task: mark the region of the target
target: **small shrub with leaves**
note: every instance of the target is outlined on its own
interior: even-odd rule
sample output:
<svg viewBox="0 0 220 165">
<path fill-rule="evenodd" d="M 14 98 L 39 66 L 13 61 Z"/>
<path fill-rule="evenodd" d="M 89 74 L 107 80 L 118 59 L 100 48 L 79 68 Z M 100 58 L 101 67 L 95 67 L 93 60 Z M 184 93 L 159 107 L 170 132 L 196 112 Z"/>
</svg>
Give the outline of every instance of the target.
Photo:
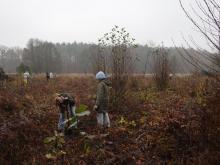
<svg viewBox="0 0 220 165">
<path fill-rule="evenodd" d="M 124 126 L 128 127 L 135 128 L 137 124 L 136 123 L 134 120 L 129 121 L 125 118 L 122 116 L 121 115 L 120 121 L 119 119 L 118 124 Z"/>
<path fill-rule="evenodd" d="M 64 150 L 63 146 L 65 143 L 64 134 L 62 133 L 57 133 L 57 131 L 55 131 L 54 136 L 45 138 L 44 141 L 45 144 L 49 146 L 48 153 L 44 156 L 48 159 L 56 159 L 60 157 L 62 157 L 67 154 L 66 153 Z"/>
<path fill-rule="evenodd" d="M 114 98 L 115 105 L 123 100 L 123 97 L 126 91 L 126 86 L 128 82 L 129 78 L 129 75 L 134 72 L 133 71 L 134 65 L 137 58 L 132 52 L 132 49 L 138 47 L 136 46 L 138 45 L 134 44 L 135 39 L 130 37 L 130 34 L 124 29 L 126 28 L 119 28 L 118 26 L 114 26 L 110 32 L 105 34 L 104 35 L 103 37 L 99 39 L 99 45 L 103 52 L 107 49 L 110 51 L 110 55 L 108 60 L 110 64 L 108 68 L 106 68 L 105 72 L 109 72 L 112 74 L 112 78 L 111 76 L 113 90 Z"/>
</svg>

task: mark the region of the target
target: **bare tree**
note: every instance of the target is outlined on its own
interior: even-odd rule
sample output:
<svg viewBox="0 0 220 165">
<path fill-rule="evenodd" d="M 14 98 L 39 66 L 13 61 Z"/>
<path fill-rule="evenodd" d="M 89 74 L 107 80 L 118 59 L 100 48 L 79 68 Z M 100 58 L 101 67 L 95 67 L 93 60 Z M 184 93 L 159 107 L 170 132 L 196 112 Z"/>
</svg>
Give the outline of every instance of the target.
<svg viewBox="0 0 220 165">
<path fill-rule="evenodd" d="M 100 71 L 100 70 L 106 73 L 107 72 L 106 68 L 107 69 L 106 63 L 107 59 L 107 54 L 106 49 L 103 49 L 103 47 L 99 45 L 98 46 L 96 52 L 95 56 L 94 54 L 93 56 L 94 60 L 93 58 L 93 67 L 95 71 L 96 72 Z"/>
<path fill-rule="evenodd" d="M 169 64 L 168 52 L 163 46 L 158 48 L 153 52 L 154 59 L 153 64 L 153 65 L 154 78 L 156 85 L 159 90 L 162 90 L 166 88 L 169 82 L 170 69 Z"/>
<path fill-rule="evenodd" d="M 200 47 L 191 37 L 190 42 L 184 39 L 186 43 L 189 47 L 195 46 L 197 49 L 197 51 L 189 52 L 185 49 L 183 47 L 185 56 L 183 56 L 183 58 L 193 65 L 193 66 L 199 70 L 205 70 L 210 75 L 214 76 L 220 72 L 220 1 L 218 0 L 205 0 L 197 1 L 199 0 L 194 0 L 195 4 L 195 5 L 190 4 L 190 8 L 186 9 L 185 5 L 183 4 L 183 0 L 179 0 L 181 8 L 182 8 L 187 17 L 198 30 L 204 37 L 207 41 L 208 46 L 214 51 L 211 53 L 209 52 Z"/>
</svg>

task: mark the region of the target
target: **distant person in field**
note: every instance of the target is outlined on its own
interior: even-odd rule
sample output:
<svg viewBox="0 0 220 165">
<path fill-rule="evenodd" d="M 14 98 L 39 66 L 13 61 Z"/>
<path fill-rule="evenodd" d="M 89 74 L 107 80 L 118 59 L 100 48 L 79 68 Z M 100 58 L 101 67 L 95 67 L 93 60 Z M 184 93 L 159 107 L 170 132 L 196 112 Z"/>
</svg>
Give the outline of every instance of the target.
<svg viewBox="0 0 220 165">
<path fill-rule="evenodd" d="M 96 78 L 98 81 L 97 91 L 96 100 L 93 110 L 95 110 L 97 113 L 97 122 L 99 127 L 103 128 L 110 127 L 110 121 L 108 113 L 108 109 L 109 95 L 109 83 L 108 83 L 106 78 L 107 78 L 104 72 L 100 71 L 96 74 Z"/>
<path fill-rule="evenodd" d="M 4 83 L 7 78 L 7 76 L 4 71 L 3 68 L 0 68 L 0 86 L 3 87 L 4 85 Z"/>
<path fill-rule="evenodd" d="M 4 68 L 0 68 L 0 79 L 2 80 L 4 77 L 5 73 L 3 69 Z"/>
<path fill-rule="evenodd" d="M 46 80 L 49 81 L 50 77 L 50 76 L 49 72 L 46 72 Z"/>
<path fill-rule="evenodd" d="M 54 77 L 53 73 L 51 71 L 49 75 L 50 79 L 53 79 Z"/>
<path fill-rule="evenodd" d="M 28 71 L 25 71 L 23 75 L 24 79 L 24 83 L 27 84 L 29 83 L 30 75 Z"/>
</svg>

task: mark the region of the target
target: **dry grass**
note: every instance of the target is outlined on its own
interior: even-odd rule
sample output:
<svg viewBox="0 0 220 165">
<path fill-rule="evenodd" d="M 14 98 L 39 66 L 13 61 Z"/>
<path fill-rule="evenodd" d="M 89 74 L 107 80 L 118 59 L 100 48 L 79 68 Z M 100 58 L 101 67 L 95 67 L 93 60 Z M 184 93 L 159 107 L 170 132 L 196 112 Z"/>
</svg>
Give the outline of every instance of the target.
<svg viewBox="0 0 220 165">
<path fill-rule="evenodd" d="M 43 143 L 43 138 L 53 135 L 53 131 L 57 129 L 58 112 L 54 103 L 54 94 L 58 92 L 69 92 L 73 94 L 77 97 L 78 104 L 86 104 L 91 111 L 93 104 L 93 96 L 96 90 L 96 82 L 94 78 L 90 76 L 68 75 L 61 75 L 47 83 L 45 78 L 41 76 L 36 76 L 28 87 L 21 86 L 16 80 L 9 82 L 8 87 L 0 91 L 0 131 L 0 137 L 1 149 L 0 164 L 58 164 L 62 163 L 85 164 L 154 164 L 162 163 L 181 164 L 216 164 L 219 160 L 219 107 L 219 93 L 217 89 L 218 84 L 204 77 L 194 77 L 192 76 L 172 79 L 166 91 L 158 91 L 155 86 L 151 78 L 147 78 L 142 76 L 137 76 L 130 79 L 125 96 L 126 104 L 119 109 L 115 109 L 113 104 L 110 105 L 110 116 L 112 123 L 112 127 L 109 131 L 109 136 L 103 137 L 98 136 L 94 139 L 89 139 L 79 135 L 65 137 L 66 144 L 64 148 L 67 153 L 63 159 L 51 160 L 44 158 L 48 148 Z M 82 118 L 79 128 L 91 135 L 97 135 L 95 113 L 93 112 L 91 116 Z"/>
</svg>

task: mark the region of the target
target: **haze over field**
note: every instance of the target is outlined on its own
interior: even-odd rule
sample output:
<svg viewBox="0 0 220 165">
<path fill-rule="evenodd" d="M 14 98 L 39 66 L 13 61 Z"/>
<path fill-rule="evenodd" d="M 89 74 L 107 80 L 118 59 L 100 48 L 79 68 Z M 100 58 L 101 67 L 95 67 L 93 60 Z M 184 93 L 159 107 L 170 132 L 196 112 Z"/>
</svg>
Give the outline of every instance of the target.
<svg viewBox="0 0 220 165">
<path fill-rule="evenodd" d="M 12 47 L 16 46 L 25 47 L 29 38 L 37 38 L 53 42 L 78 42 L 97 43 L 98 38 L 111 29 L 113 25 L 118 25 L 121 27 L 125 27 L 132 35 L 136 39 L 137 43 L 144 44 L 149 43 L 152 41 L 157 44 L 163 42 L 165 46 L 173 46 L 172 39 L 174 40 L 177 45 L 185 44 L 182 35 L 187 38 L 191 36 L 203 47 L 207 48 L 206 43 L 202 38 L 199 33 L 197 33 L 181 9 L 178 0 L 112 0 L 51 0 L 0 0 L 0 4 L 1 8 L 0 13 L 0 45 Z M 191 2 L 184 0 L 183 2 L 188 6 Z"/>
</svg>

